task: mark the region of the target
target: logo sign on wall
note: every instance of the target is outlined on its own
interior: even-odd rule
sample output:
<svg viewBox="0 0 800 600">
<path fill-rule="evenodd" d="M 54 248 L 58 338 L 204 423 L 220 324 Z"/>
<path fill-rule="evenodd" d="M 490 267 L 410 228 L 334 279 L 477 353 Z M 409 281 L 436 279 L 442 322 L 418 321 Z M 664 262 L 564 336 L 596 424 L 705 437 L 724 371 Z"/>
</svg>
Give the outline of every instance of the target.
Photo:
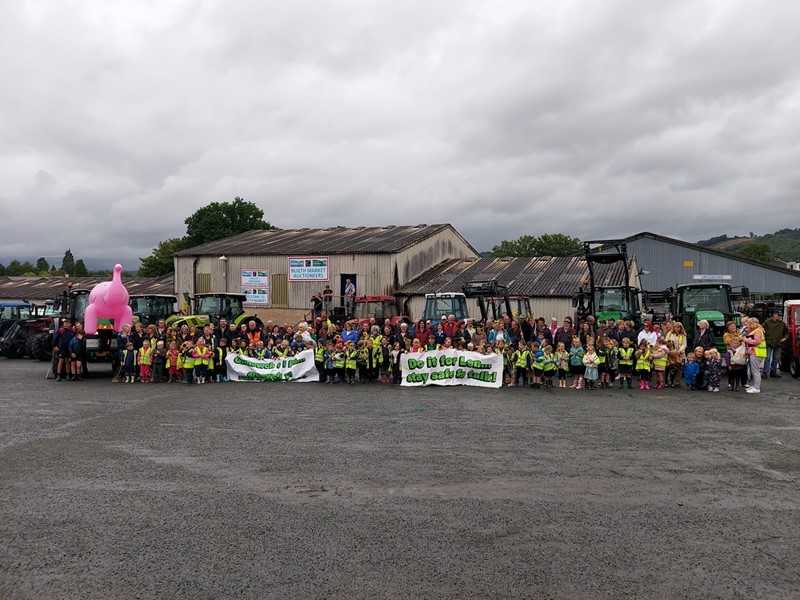
<svg viewBox="0 0 800 600">
<path fill-rule="evenodd" d="M 326 281 L 329 279 L 328 264 L 328 257 L 289 257 L 288 276 L 288 281 Z"/>
<path fill-rule="evenodd" d="M 270 305 L 270 277 L 269 272 L 265 271 L 251 270 L 241 270 L 241 293 L 246 296 L 246 302 L 251 304 L 266 305 Z"/>
</svg>

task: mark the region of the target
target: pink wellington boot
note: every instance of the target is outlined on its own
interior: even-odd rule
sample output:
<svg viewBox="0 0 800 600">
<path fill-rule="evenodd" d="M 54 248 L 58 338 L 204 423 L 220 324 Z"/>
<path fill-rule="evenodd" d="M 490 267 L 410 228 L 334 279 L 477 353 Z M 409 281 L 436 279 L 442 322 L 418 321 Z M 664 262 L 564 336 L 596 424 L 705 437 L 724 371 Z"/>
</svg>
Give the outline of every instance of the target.
<svg viewBox="0 0 800 600">
<path fill-rule="evenodd" d="M 583 377 L 579 377 L 577 387 L 576 385 L 576 389 L 582 389 L 584 384 L 584 379 Z"/>
<path fill-rule="evenodd" d="M 645 381 L 644 384 L 645 387 L 643 388 L 646 390 L 650 390 L 650 383 L 647 381 Z"/>
</svg>

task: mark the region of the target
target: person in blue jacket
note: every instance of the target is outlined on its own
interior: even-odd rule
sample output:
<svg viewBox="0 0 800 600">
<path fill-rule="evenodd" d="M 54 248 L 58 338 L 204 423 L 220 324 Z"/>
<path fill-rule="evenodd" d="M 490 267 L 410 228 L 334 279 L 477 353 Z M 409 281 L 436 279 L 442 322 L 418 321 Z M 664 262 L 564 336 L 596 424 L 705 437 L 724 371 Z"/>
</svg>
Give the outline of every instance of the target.
<svg viewBox="0 0 800 600">
<path fill-rule="evenodd" d="M 62 320 L 61 327 L 54 332 L 52 342 L 54 356 L 58 357 L 57 365 L 55 370 L 56 374 L 56 381 L 60 382 L 64 379 L 70 380 L 69 345 L 73 337 L 73 333 L 70 319 L 66 318 Z"/>
</svg>

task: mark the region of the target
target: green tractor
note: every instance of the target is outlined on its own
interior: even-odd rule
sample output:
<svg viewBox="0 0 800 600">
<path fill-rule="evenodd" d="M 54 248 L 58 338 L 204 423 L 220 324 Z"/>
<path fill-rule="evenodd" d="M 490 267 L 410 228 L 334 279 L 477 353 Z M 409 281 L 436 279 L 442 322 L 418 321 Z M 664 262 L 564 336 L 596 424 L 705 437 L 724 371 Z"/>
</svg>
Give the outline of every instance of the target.
<svg viewBox="0 0 800 600">
<path fill-rule="evenodd" d="M 144 325 L 155 324 L 162 319 L 167 320 L 175 314 L 175 305 L 177 301 L 177 297 L 173 295 L 167 295 L 155 294 L 145 295 L 129 295 L 129 301 L 134 317 L 134 321 L 139 321 Z"/>
<path fill-rule="evenodd" d="M 175 315 L 167 318 L 167 325 L 177 329 L 185 324 L 189 326 L 202 327 L 209 323 L 218 325 L 221 318 L 225 318 L 229 324 L 233 323 L 238 327 L 242 324 L 254 319 L 261 326 L 262 320 L 254 315 L 245 312 L 244 307 L 246 296 L 242 294 L 220 293 L 203 293 L 194 295 L 193 300 L 194 311 L 189 315 Z"/>
<path fill-rule="evenodd" d="M 672 296 L 672 309 L 673 319 L 681 322 L 688 335 L 695 336 L 699 330 L 698 323 L 702 320 L 708 321 L 710 330 L 714 333 L 717 348 L 724 354 L 725 348 L 723 338 L 728 320 L 740 325 L 740 315 L 734 312 L 731 297 L 732 288 L 729 284 L 716 282 L 696 282 L 677 286 L 677 293 Z M 747 296 L 748 292 L 747 288 L 742 288 L 742 295 Z"/>
</svg>

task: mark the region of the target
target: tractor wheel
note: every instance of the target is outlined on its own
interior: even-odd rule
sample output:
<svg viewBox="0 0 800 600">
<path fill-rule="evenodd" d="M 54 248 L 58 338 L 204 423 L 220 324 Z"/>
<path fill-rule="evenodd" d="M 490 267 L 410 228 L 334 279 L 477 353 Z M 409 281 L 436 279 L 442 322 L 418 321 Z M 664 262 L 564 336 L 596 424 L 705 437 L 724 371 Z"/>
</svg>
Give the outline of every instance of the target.
<svg viewBox="0 0 800 600">
<path fill-rule="evenodd" d="M 52 349 L 50 341 L 51 339 L 49 334 L 30 335 L 27 346 L 27 351 L 28 355 L 37 360 L 45 362 L 50 362 L 52 359 Z"/>
<path fill-rule="evenodd" d="M 789 363 L 789 371 L 792 377 L 796 378 L 800 377 L 800 356 L 791 356 Z"/>
</svg>

